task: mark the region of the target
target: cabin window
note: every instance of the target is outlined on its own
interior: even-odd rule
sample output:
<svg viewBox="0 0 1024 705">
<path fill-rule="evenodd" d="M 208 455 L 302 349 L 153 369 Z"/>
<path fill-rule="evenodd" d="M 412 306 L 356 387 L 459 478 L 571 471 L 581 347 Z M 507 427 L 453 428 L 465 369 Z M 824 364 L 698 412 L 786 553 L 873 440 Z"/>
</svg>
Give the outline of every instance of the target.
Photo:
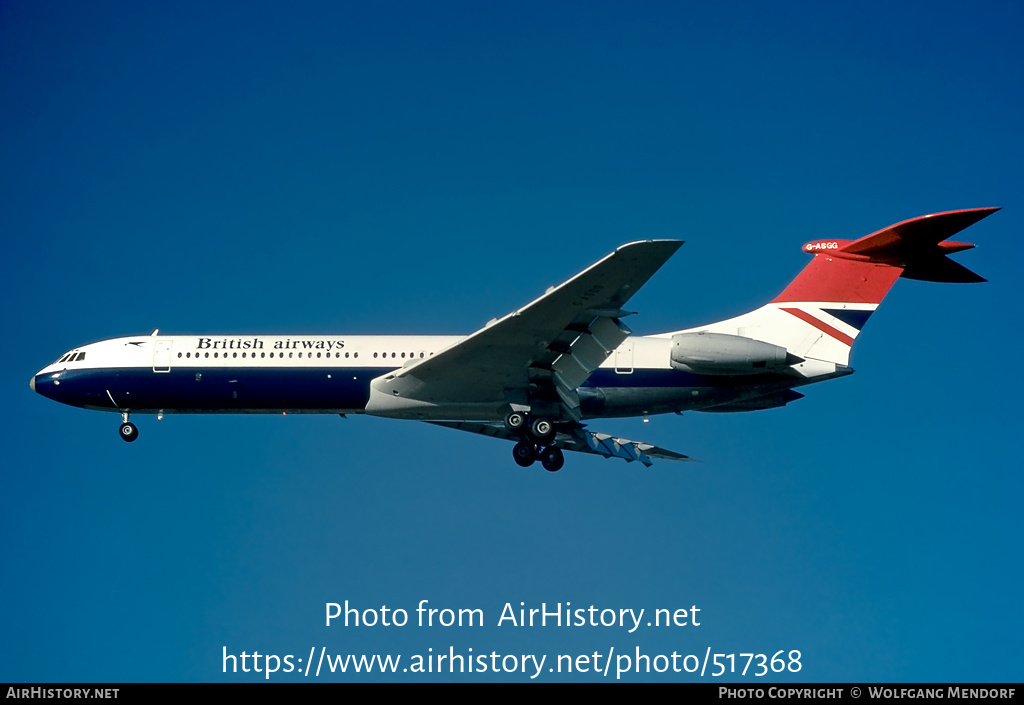
<svg viewBox="0 0 1024 705">
<path fill-rule="evenodd" d="M 84 360 L 85 358 L 86 353 L 84 352 L 80 352 L 74 359 L 75 362 Z"/>
</svg>

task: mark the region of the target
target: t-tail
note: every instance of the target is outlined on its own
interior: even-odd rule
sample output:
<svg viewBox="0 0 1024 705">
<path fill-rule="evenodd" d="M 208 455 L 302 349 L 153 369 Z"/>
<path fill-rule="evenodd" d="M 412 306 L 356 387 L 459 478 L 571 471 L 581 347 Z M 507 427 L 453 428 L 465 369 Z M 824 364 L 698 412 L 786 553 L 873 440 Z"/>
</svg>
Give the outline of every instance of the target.
<svg viewBox="0 0 1024 705">
<path fill-rule="evenodd" d="M 821 239 L 804 244 L 803 250 L 815 256 L 796 278 L 770 303 L 750 313 L 692 331 L 745 337 L 778 346 L 786 351 L 791 365 L 794 357 L 806 360 L 804 374 L 826 373 L 821 364 L 839 369 L 848 367 L 851 347 L 863 327 L 899 277 L 929 281 L 961 283 L 985 281 L 981 276 L 948 258 L 950 254 L 973 248 L 973 244 L 948 241 L 950 237 L 995 212 L 999 208 L 981 208 L 947 212 L 919 217 L 896 224 L 856 240 Z"/>
</svg>

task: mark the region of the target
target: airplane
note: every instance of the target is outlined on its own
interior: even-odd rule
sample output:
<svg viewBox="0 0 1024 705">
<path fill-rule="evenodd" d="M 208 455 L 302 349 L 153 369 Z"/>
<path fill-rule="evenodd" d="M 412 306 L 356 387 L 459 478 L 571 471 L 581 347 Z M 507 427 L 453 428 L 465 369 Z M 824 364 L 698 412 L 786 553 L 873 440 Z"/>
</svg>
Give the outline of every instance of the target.
<svg viewBox="0 0 1024 705">
<path fill-rule="evenodd" d="M 121 414 L 120 438 L 131 443 L 139 437 L 131 414 L 274 413 L 362 414 L 420 421 L 512 441 L 514 463 L 526 468 L 538 461 L 552 473 L 563 467 L 565 450 L 652 464 L 654 459 L 689 460 L 684 454 L 589 429 L 586 420 L 691 411 L 740 412 L 779 408 L 803 397 L 798 387 L 852 374 L 848 356 L 862 328 L 898 277 L 955 284 L 986 281 L 947 256 L 975 246 L 947 239 L 999 209 L 978 208 L 927 215 L 901 222 L 856 240 L 817 239 L 802 246 L 814 258 L 776 298 L 754 311 L 710 325 L 636 337 L 625 324 L 627 302 L 684 243 L 677 240 L 649 240 L 627 243 L 556 288 L 468 336 L 394 335 L 167 335 L 153 334 L 103 340 L 74 348 L 38 372 L 29 383 L 34 392 L 67 405 Z"/>
</svg>

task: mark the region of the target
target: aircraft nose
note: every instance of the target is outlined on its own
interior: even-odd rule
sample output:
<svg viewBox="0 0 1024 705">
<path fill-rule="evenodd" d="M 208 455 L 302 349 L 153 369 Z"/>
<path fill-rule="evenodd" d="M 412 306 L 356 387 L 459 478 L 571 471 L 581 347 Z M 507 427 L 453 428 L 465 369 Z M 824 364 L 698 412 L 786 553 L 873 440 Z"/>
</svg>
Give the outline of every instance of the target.
<svg viewBox="0 0 1024 705">
<path fill-rule="evenodd" d="M 29 384 L 30 388 L 34 393 L 35 389 L 35 376 L 33 376 L 30 380 Z"/>
</svg>

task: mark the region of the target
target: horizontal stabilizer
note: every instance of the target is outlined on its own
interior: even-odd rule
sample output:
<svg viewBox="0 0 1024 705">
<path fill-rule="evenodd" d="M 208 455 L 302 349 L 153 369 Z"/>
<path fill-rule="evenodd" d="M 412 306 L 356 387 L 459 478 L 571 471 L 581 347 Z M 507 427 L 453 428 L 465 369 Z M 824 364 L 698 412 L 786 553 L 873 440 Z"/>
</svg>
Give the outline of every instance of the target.
<svg viewBox="0 0 1024 705">
<path fill-rule="evenodd" d="M 942 254 L 949 254 L 939 243 L 997 211 L 999 208 L 981 208 L 955 211 L 923 216 L 902 222 L 861 238 L 840 248 L 839 251 L 851 254 L 868 255 L 873 259 L 883 259 L 919 256 L 927 252 Z M 974 246 L 964 243 L 955 243 L 961 250 Z"/>
<path fill-rule="evenodd" d="M 939 256 L 918 260 L 913 260 L 906 265 L 901 276 L 909 279 L 947 283 L 980 283 L 988 281 L 964 266 L 944 256 Z"/>
<path fill-rule="evenodd" d="M 985 282 L 984 278 L 946 258 L 951 254 L 973 248 L 973 244 L 945 240 L 998 210 L 998 208 L 980 208 L 946 212 L 923 216 L 898 223 L 854 241 L 842 240 L 820 240 L 805 244 L 803 249 L 807 252 L 825 255 L 827 262 L 836 261 L 861 264 L 848 264 L 841 270 L 831 266 L 829 279 L 844 278 L 854 282 L 860 279 L 867 281 L 870 271 L 863 265 L 879 265 L 903 270 L 875 293 L 884 294 L 897 276 L 920 280 L 953 283 L 968 283 Z M 784 296 L 795 293 L 787 290 L 779 300 L 790 300 Z M 843 287 L 849 287 L 844 280 Z"/>
</svg>

